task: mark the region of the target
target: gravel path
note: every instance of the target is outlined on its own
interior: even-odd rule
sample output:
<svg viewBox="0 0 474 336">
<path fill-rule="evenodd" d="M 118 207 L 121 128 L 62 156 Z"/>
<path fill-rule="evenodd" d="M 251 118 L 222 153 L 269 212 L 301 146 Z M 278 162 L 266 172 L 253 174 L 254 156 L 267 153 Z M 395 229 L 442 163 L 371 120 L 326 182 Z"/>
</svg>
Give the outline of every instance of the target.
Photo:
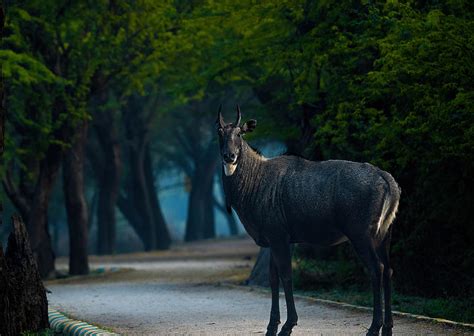
<svg viewBox="0 0 474 336">
<path fill-rule="evenodd" d="M 243 279 L 248 273 L 253 262 L 248 260 L 248 256 L 254 256 L 257 250 L 246 240 L 228 242 L 229 246 L 236 244 L 235 257 L 218 258 L 219 249 L 226 244 L 210 242 L 205 245 L 196 245 L 197 250 L 174 249 L 175 253 L 155 254 L 146 257 L 133 255 L 104 258 L 94 258 L 92 267 L 103 266 L 108 267 L 117 266 L 131 268 L 135 270 L 117 272 L 98 277 L 79 278 L 48 282 L 47 286 L 52 292 L 48 298 L 52 307 L 64 312 L 77 319 L 112 328 L 116 332 L 126 335 L 245 335 L 264 334 L 270 307 L 270 294 L 245 288 L 231 288 L 225 285 L 221 285 L 219 281 L 237 281 Z M 369 313 L 318 304 L 304 299 L 296 299 L 296 305 L 299 316 L 299 324 L 294 330 L 293 335 L 363 335 L 371 319 Z M 464 330 L 403 318 L 395 318 L 394 335 L 474 335 Z M 285 312 L 285 301 L 281 298 L 282 318 Z M 59 268 L 66 261 L 60 259 Z M 209 253 L 209 249 L 213 250 L 216 256 Z"/>
</svg>

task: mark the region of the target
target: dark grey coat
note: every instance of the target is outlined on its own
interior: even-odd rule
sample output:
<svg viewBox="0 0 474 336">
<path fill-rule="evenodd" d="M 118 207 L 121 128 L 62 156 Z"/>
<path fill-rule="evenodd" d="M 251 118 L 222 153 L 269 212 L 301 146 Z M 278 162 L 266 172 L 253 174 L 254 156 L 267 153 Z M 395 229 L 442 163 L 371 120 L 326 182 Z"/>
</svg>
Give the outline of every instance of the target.
<svg viewBox="0 0 474 336">
<path fill-rule="evenodd" d="M 384 236 L 395 216 L 400 196 L 400 190 L 392 175 L 370 164 L 338 160 L 315 162 L 292 156 L 283 156 L 267 159 L 255 152 L 244 140 L 236 169 L 232 176 L 223 176 L 223 181 L 227 206 L 234 208 L 246 229 L 259 246 L 268 246 L 273 241 L 286 241 L 292 243 L 302 242 L 325 246 L 336 244 L 348 239 L 354 239 L 370 230 L 372 234 Z"/>
</svg>

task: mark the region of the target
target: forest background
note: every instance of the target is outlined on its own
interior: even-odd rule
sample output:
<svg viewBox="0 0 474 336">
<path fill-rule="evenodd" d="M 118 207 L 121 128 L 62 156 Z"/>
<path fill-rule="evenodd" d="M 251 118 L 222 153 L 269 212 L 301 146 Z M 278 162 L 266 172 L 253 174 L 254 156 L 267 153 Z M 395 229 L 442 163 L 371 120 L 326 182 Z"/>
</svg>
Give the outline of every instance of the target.
<svg viewBox="0 0 474 336">
<path fill-rule="evenodd" d="M 43 278 L 56 276 L 55 255 L 70 255 L 70 274 L 88 273 L 88 254 L 107 254 L 144 250 L 167 249 L 173 241 L 190 241 L 244 233 L 236 216 L 225 214 L 219 177 L 221 172 L 214 126 L 218 106 L 222 103 L 228 122 L 235 118 L 235 104 L 240 103 L 245 119 L 258 118 L 258 127 L 248 140 L 270 156 L 285 152 L 316 160 L 339 159 L 369 162 L 392 173 L 402 187 L 402 199 L 394 230 L 392 255 L 397 293 L 453 301 L 465 312 L 461 319 L 474 321 L 474 218 L 471 214 L 474 202 L 474 4 L 468 0 L 355 1 L 161 1 L 30 1 L 5 1 L 6 20 L 0 50 L 4 96 L 1 103 L 6 113 L 4 154 L 0 166 L 4 223 L 11 212 L 19 212 L 25 221 Z M 315 287 L 357 289 L 364 278 L 360 267 L 348 246 L 330 250 L 299 248 L 295 256 L 298 287 L 305 290 Z M 10 227 L 0 226 L 0 238 L 5 239 Z"/>
</svg>

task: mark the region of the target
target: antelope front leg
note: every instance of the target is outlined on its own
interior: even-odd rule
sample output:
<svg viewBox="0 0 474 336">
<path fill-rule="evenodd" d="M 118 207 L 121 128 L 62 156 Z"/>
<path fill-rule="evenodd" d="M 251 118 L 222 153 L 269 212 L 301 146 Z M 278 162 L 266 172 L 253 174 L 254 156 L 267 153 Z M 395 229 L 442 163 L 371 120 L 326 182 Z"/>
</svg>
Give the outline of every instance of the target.
<svg viewBox="0 0 474 336">
<path fill-rule="evenodd" d="M 278 326 L 280 323 L 279 298 L 279 283 L 278 270 L 273 258 L 272 254 L 270 251 L 271 256 L 270 257 L 269 270 L 270 268 L 270 283 L 272 294 L 272 303 L 271 307 L 270 320 L 267 329 L 266 336 L 272 336 L 276 335 L 278 330 Z"/>
<path fill-rule="evenodd" d="M 282 244 L 276 244 L 271 246 L 271 252 L 272 258 L 276 265 L 278 270 L 278 273 L 284 289 L 287 309 L 287 319 L 280 332 L 278 335 L 282 336 L 286 336 L 291 334 L 293 328 L 297 323 L 298 318 L 295 307 L 293 293 L 292 271 L 290 246 L 287 242 Z"/>
</svg>

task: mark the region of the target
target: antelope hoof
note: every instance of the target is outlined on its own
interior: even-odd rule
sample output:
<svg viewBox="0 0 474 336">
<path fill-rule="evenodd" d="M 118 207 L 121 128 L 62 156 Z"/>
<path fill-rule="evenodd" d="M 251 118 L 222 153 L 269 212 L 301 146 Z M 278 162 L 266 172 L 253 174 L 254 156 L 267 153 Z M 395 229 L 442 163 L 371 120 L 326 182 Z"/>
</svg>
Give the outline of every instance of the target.
<svg viewBox="0 0 474 336">
<path fill-rule="evenodd" d="M 392 326 L 386 326 L 384 325 L 382 329 L 382 336 L 392 336 Z"/>
<path fill-rule="evenodd" d="M 278 326 L 280 323 L 280 321 L 272 321 L 268 324 L 267 329 L 266 336 L 276 336 L 278 331 Z"/>
<path fill-rule="evenodd" d="M 297 325 L 297 323 L 295 322 L 291 322 L 287 321 L 283 326 L 278 336 L 289 336 L 292 332 L 293 327 Z"/>
<path fill-rule="evenodd" d="M 265 335 L 268 336 L 276 336 L 278 331 L 278 325 L 267 326 L 267 331 Z"/>
<path fill-rule="evenodd" d="M 366 335 L 367 336 L 379 336 L 379 330 L 377 330 L 369 329 Z"/>
</svg>

